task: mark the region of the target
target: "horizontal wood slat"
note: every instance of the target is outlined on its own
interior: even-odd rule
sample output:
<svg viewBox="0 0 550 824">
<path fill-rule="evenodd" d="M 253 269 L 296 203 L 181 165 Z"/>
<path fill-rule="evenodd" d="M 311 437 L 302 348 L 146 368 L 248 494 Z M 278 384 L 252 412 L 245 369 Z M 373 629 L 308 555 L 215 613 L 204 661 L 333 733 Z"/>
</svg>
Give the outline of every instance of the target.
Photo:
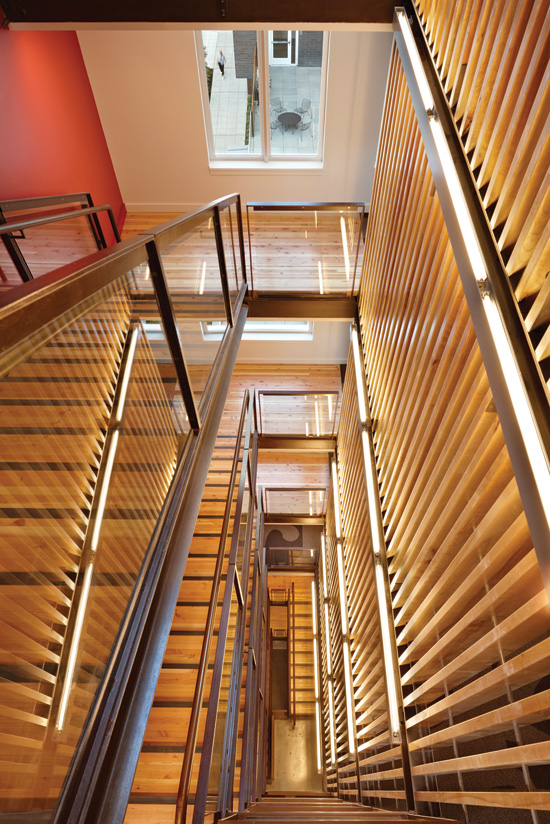
<svg viewBox="0 0 550 824">
<path fill-rule="evenodd" d="M 414 0 L 441 83 L 446 93 L 461 141 L 492 230 L 533 340 L 538 361 L 544 361 L 550 353 L 548 345 L 550 304 L 548 275 L 550 267 L 550 223 L 548 219 L 550 204 L 550 5 L 532 0 L 520 3 L 449 0 L 444 11 L 432 0 Z"/>
</svg>

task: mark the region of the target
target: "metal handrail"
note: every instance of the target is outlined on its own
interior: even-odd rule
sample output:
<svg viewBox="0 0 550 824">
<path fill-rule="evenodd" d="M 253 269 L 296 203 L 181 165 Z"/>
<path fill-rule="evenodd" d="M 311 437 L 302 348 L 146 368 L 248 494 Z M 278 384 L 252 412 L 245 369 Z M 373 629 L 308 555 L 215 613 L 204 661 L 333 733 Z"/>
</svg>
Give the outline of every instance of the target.
<svg viewBox="0 0 550 824">
<path fill-rule="evenodd" d="M 53 206 L 78 203 L 82 208 L 93 207 L 94 203 L 90 192 L 78 192 L 59 195 L 38 196 L 26 198 L 20 198 L 0 201 L 0 224 L 7 222 L 4 212 L 20 211 L 24 209 L 43 209 Z M 98 215 L 90 215 L 86 217 L 98 249 L 108 247 L 105 238 Z M 23 280 L 27 280 L 30 271 L 21 256 L 14 254 L 19 260 L 14 260 L 13 249 L 7 249 Z M 19 261 L 23 264 L 20 271 L 18 264 Z"/>
<path fill-rule="evenodd" d="M 110 205 L 105 204 L 100 206 L 95 206 L 71 211 L 45 215 L 45 216 L 7 223 L 0 226 L 0 235 L 8 235 L 16 231 L 23 231 L 38 226 L 61 221 L 77 217 L 88 216 L 94 215 L 100 212 L 107 212 L 117 242 L 121 241 L 120 235 L 112 209 Z"/>
<path fill-rule="evenodd" d="M 19 211 L 23 209 L 34 209 L 67 203 L 78 203 L 93 206 L 90 193 L 86 192 L 78 192 L 59 195 L 40 196 L 2 200 L 0 200 L 0 210 L 4 212 L 7 211 Z"/>
<path fill-rule="evenodd" d="M 241 755 L 241 781 L 239 791 L 239 813 L 244 811 L 256 795 L 256 788 L 254 778 L 257 766 L 257 749 L 256 745 L 259 719 L 257 710 L 258 694 L 262 669 L 265 665 L 262 647 L 262 613 L 264 609 L 262 584 L 266 568 L 263 525 L 262 497 L 259 489 L 256 530 L 256 542 L 252 588 L 247 666 L 245 703 L 243 725 L 243 739 Z"/>
<path fill-rule="evenodd" d="M 112 667 L 89 717 L 55 815 L 55 821 L 84 821 L 92 798 L 107 803 L 109 779 L 104 777 L 110 763 L 110 753 L 116 751 L 115 762 L 126 764 L 125 755 L 136 739 L 125 730 L 122 742 L 112 731 L 122 705 L 124 719 L 141 700 L 127 703 L 126 695 L 133 687 L 134 671 L 140 670 L 136 679 L 141 686 L 157 664 L 157 647 L 148 646 L 144 653 L 139 647 L 141 633 L 156 621 L 169 628 L 172 616 L 157 618 L 156 607 L 159 585 L 164 579 L 168 566 L 185 565 L 186 554 L 179 545 L 173 548 L 174 536 L 180 527 L 181 512 L 195 512 L 186 518 L 186 529 L 192 529 L 198 508 L 208 465 L 223 406 L 247 311 L 242 305 L 246 290 L 245 281 L 235 302 L 236 325 L 222 342 L 212 369 L 215 379 L 202 395 L 200 409 L 208 416 L 199 437 L 187 440 L 146 560 L 125 621 L 112 653 Z M 152 263 L 152 251 L 158 253 L 153 232 L 129 239 L 44 275 L 38 279 L 18 285 L 0 295 L 0 355 L 16 348 L 21 342 L 141 264 Z M 195 216 L 203 220 L 227 202 L 229 206 L 238 199 L 238 195 L 207 205 L 196 211 Z M 110 206 L 76 211 L 77 216 L 109 210 Z M 27 226 L 50 222 L 50 217 L 18 222 Z M 180 236 L 189 224 L 184 215 L 178 222 Z M 65 220 L 72 214 L 57 215 L 56 220 Z M 5 232 L 13 231 L 16 223 L 4 227 Z M 170 310 L 159 303 L 161 314 Z M 157 268 L 162 275 L 162 263 L 157 259 Z M 169 599 L 162 597 L 162 609 Z"/>
<path fill-rule="evenodd" d="M 186 818 L 192 769 L 196 750 L 200 713 L 203 701 L 210 651 L 215 625 L 215 620 L 225 555 L 225 548 L 232 516 L 233 497 L 237 479 L 241 441 L 246 422 L 249 402 L 249 390 L 246 390 L 242 406 L 239 426 L 230 477 L 228 492 L 220 536 L 216 565 L 214 572 L 211 594 L 206 621 L 196 684 L 190 718 L 176 803 L 176 824 L 184 823 Z"/>
</svg>

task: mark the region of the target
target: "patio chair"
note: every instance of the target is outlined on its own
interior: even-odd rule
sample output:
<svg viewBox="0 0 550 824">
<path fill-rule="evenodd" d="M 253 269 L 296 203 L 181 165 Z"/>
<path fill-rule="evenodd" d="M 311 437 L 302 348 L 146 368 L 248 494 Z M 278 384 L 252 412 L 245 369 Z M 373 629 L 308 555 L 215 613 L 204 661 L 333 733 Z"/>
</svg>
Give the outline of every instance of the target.
<svg viewBox="0 0 550 824">
<path fill-rule="evenodd" d="M 310 121 L 299 123 L 297 127 L 299 132 L 300 132 L 300 139 L 303 140 L 303 132 L 307 130 L 311 131 L 310 132 L 310 134 L 313 138 L 312 126 L 313 120 L 308 120 Z"/>
<path fill-rule="evenodd" d="M 277 97 L 271 99 L 270 105 L 271 111 L 275 112 L 278 114 L 282 112 L 287 111 L 281 103 L 281 99 Z"/>
<path fill-rule="evenodd" d="M 283 131 L 284 133 L 284 128 L 282 123 L 277 119 L 271 121 L 271 131 L 272 135 L 273 133 L 276 129 L 280 129 L 282 133 Z"/>
<path fill-rule="evenodd" d="M 311 113 L 311 102 L 308 98 L 303 98 L 301 106 L 298 106 L 294 111 L 302 115 Z"/>
</svg>

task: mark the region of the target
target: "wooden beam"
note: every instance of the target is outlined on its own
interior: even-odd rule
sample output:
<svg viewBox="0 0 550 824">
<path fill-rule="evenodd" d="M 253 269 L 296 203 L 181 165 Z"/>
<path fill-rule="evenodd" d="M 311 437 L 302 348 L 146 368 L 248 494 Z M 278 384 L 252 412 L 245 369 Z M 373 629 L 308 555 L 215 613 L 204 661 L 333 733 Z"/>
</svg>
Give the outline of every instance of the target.
<svg viewBox="0 0 550 824">
<path fill-rule="evenodd" d="M 295 515 L 271 513 L 265 515 L 265 523 L 276 524 L 311 525 L 324 525 L 324 516 L 317 516 Z"/>
<path fill-rule="evenodd" d="M 107 22 L 190 23 L 215 22 L 224 23 L 257 21 L 266 23 L 307 21 L 313 23 L 336 23 L 340 22 L 391 25 L 394 3 L 388 0 L 347 0 L 343 3 L 334 3 L 329 0 L 302 0 L 298 4 L 291 0 L 274 0 L 268 4 L 259 4 L 251 0 L 204 0 L 200 4 L 187 0 L 160 0 L 153 4 L 140 0 L 133 2 L 126 0 L 97 0 L 80 3 L 76 5 L 68 0 L 52 0 L 46 4 L 41 0 L 3 0 L 2 7 L 8 21 L 22 24 L 64 22 Z"/>
<path fill-rule="evenodd" d="M 293 437 L 281 437 L 274 435 L 263 435 L 259 437 L 258 446 L 260 450 L 295 452 L 311 451 L 320 452 L 334 452 L 336 445 L 336 439 L 332 437 L 303 437 L 299 436 Z"/>
</svg>

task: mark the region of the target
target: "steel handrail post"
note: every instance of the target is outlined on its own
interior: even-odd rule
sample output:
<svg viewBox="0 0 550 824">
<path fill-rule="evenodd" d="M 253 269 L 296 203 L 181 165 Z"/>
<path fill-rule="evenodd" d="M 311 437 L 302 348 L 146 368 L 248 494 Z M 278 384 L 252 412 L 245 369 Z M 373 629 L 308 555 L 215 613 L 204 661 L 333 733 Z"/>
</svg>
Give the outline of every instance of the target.
<svg viewBox="0 0 550 824">
<path fill-rule="evenodd" d="M 246 263 L 244 241 L 244 234 L 242 216 L 242 206 L 240 194 L 237 195 L 237 219 L 238 229 L 239 245 L 241 261 L 242 270 L 244 282 L 248 283 L 246 268 Z"/>
<path fill-rule="evenodd" d="M 220 209 L 218 205 L 214 206 L 213 220 L 217 250 L 221 282 L 227 322 L 231 328 L 234 322 L 227 273 L 227 266 L 225 257 L 225 253 L 223 245 L 223 239 L 220 216 Z"/>
<path fill-rule="evenodd" d="M 180 338 L 166 276 L 160 253 L 155 240 L 146 242 L 150 272 L 152 281 L 165 335 L 175 367 L 179 386 L 185 406 L 190 426 L 197 433 L 201 427 L 201 422 L 194 395 L 187 365 Z"/>
</svg>

